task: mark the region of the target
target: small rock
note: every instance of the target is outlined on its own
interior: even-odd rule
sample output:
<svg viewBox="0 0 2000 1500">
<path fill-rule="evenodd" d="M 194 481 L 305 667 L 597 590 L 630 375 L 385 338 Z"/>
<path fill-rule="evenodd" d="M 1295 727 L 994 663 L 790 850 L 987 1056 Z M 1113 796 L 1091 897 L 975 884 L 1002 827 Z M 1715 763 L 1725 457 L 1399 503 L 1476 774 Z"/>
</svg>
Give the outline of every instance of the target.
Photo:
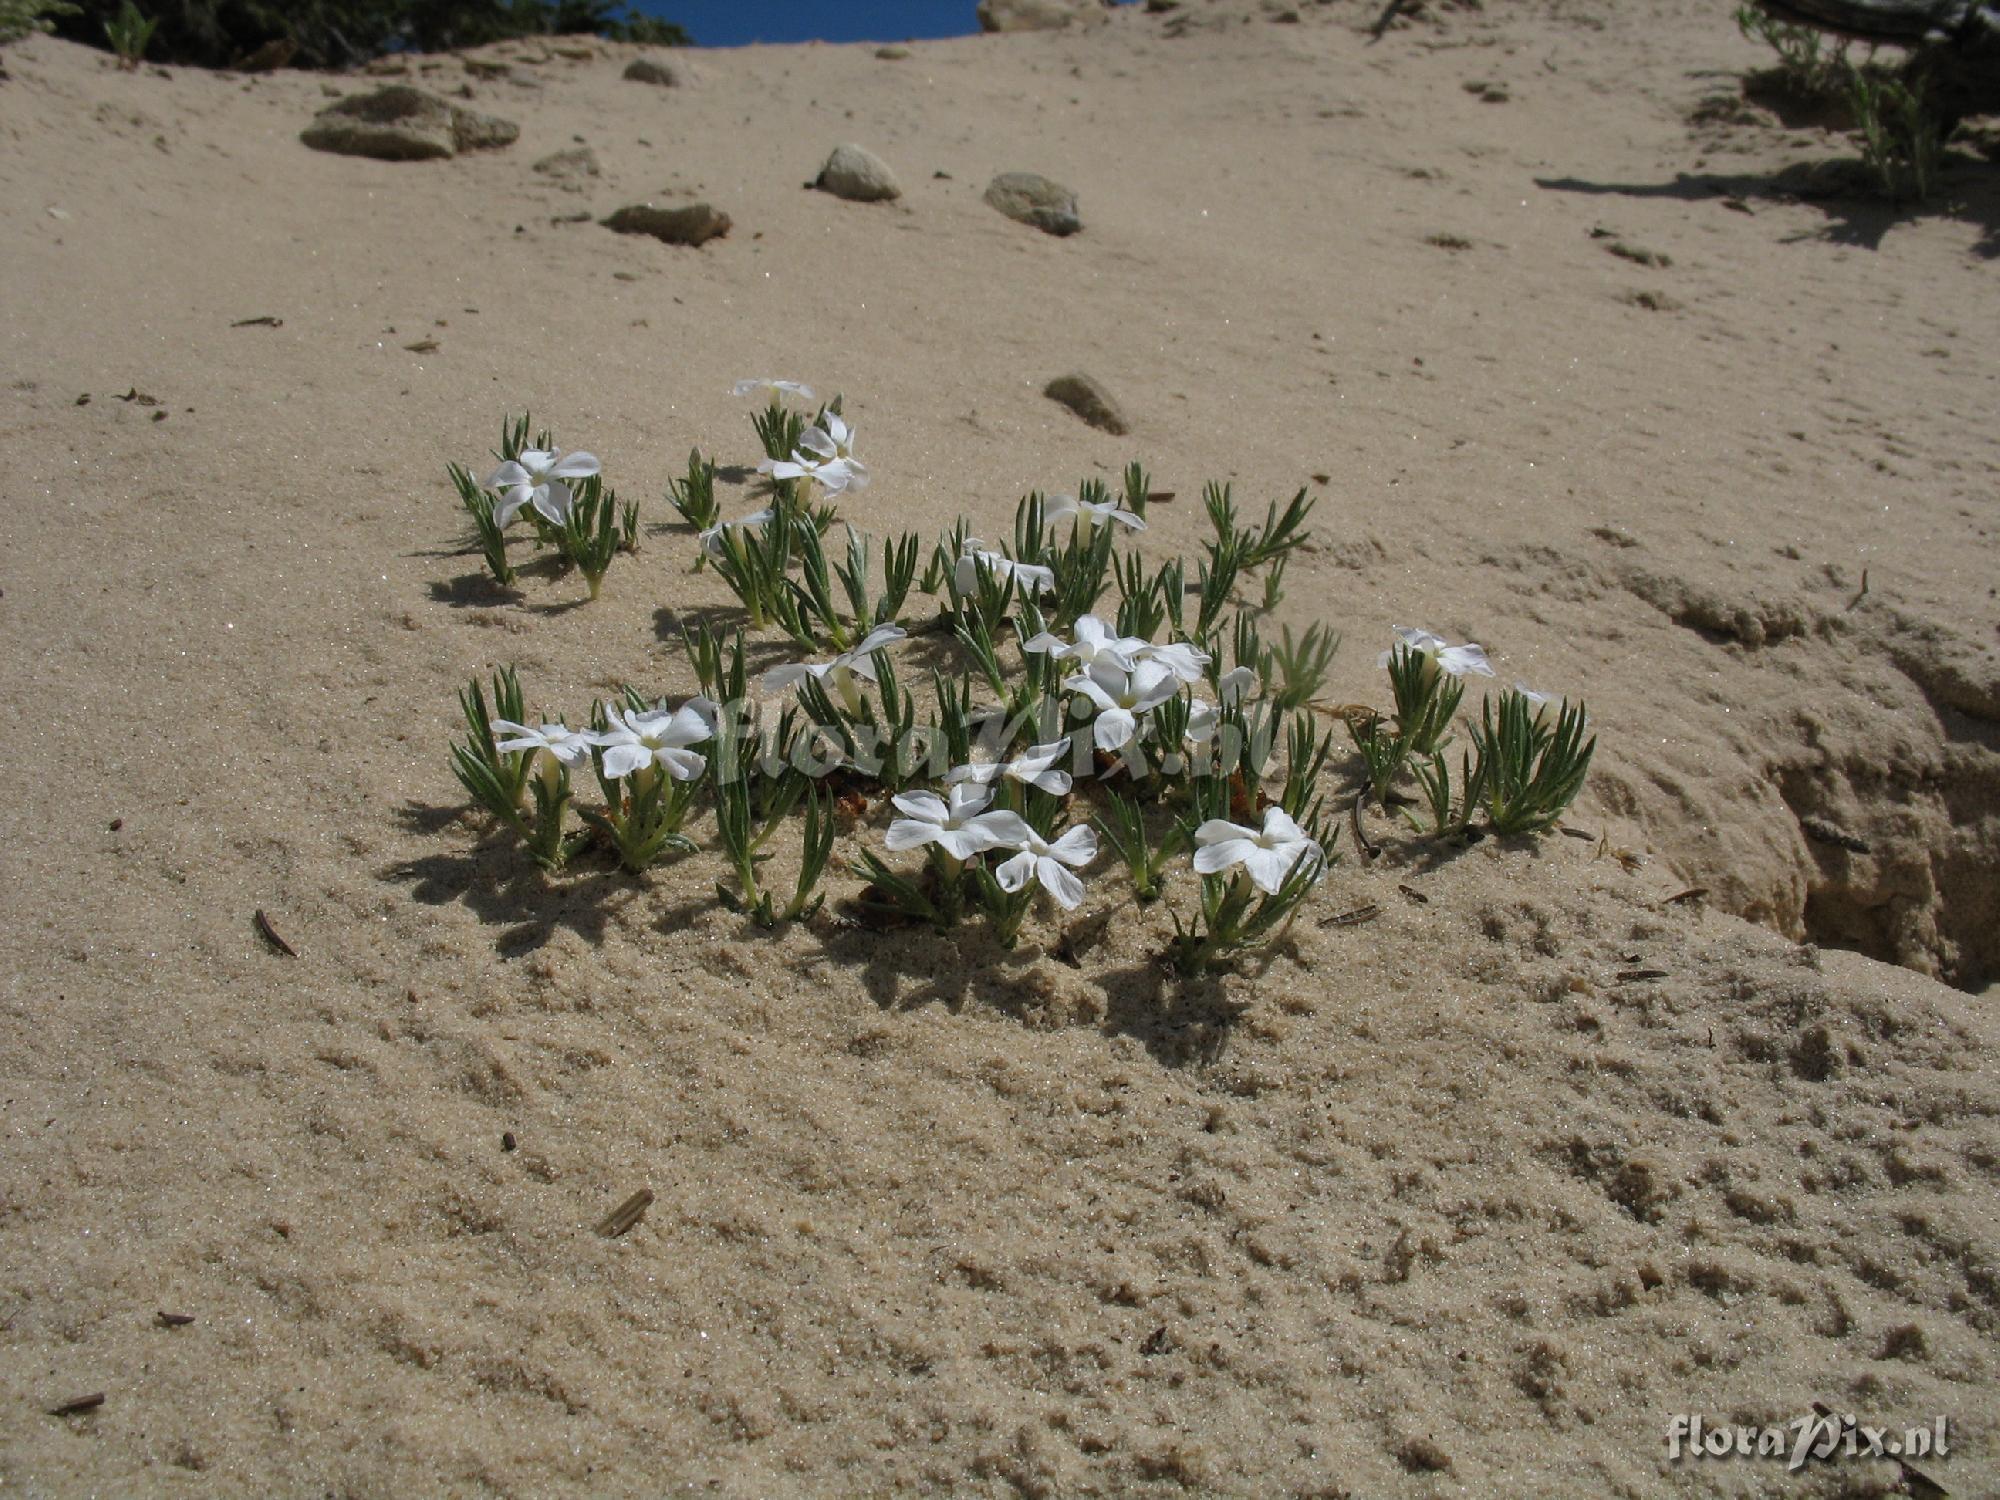
<svg viewBox="0 0 2000 1500">
<path fill-rule="evenodd" d="M 468 110 L 409 85 L 394 84 L 342 100 L 321 110 L 300 136 L 304 144 L 316 150 L 395 161 L 447 158 L 458 152 L 503 147 L 518 138 L 520 128 L 514 122 Z"/>
<path fill-rule="evenodd" d="M 650 235 L 668 244 L 699 246 L 713 238 L 727 234 L 732 226 L 729 216 L 706 203 L 699 203 L 673 208 L 666 208 L 648 203 L 624 206 L 602 221 L 605 226 L 619 233 Z"/>
<path fill-rule="evenodd" d="M 622 75 L 624 79 L 664 87 L 679 87 L 689 82 L 685 70 L 677 64 L 648 56 L 635 59 L 627 66 Z"/>
<path fill-rule="evenodd" d="M 236 72 L 257 73 L 274 71 L 287 66 L 296 53 L 298 45 L 292 38 L 278 38 L 267 42 L 240 58 L 235 65 Z"/>
<path fill-rule="evenodd" d="M 1664 253 L 1655 251 L 1620 240 L 1615 240 L 1606 247 L 1611 254 L 1645 267 L 1659 269 L 1669 268 L 1672 264 L 1671 258 Z"/>
<path fill-rule="evenodd" d="M 873 153 L 858 145 L 844 144 L 834 148 L 813 186 L 850 201 L 871 202 L 891 200 L 901 196 L 901 190 L 888 166 Z"/>
<path fill-rule="evenodd" d="M 451 111 L 451 126 L 455 147 L 460 152 L 483 149 L 496 149 L 511 144 L 519 137 L 519 125 L 503 118 L 448 105 Z"/>
<path fill-rule="evenodd" d="M 1103 0 L 979 0 L 976 13 L 981 30 L 987 32 L 1008 32 L 1064 28 L 1087 20 L 1101 13 L 1104 7 Z"/>
<path fill-rule="evenodd" d="M 1073 234 L 1082 228 L 1075 194 L 1066 187 L 1038 174 L 1009 171 L 993 178 L 984 196 L 987 203 L 1009 217 L 1058 236 Z"/>
<path fill-rule="evenodd" d="M 1630 305 L 1652 312 L 1677 312 L 1682 310 L 1682 303 L 1664 292 L 1643 289 L 1630 291 L 1622 295 L 1620 300 Z"/>
<path fill-rule="evenodd" d="M 877 59 L 893 61 L 907 59 L 911 54 L 909 47 L 898 44 L 888 44 L 877 48 L 874 55 Z"/>
<path fill-rule="evenodd" d="M 1044 389 L 1045 395 L 1068 408 L 1091 426 L 1115 435 L 1125 435 L 1130 429 L 1116 402 L 1099 382 L 1089 375 L 1076 371 L 1053 380 Z"/>
<path fill-rule="evenodd" d="M 600 175 L 601 167 L 593 149 L 586 145 L 564 149 L 548 155 L 533 163 L 532 171 L 571 184 L 582 178 L 593 178 Z"/>
</svg>

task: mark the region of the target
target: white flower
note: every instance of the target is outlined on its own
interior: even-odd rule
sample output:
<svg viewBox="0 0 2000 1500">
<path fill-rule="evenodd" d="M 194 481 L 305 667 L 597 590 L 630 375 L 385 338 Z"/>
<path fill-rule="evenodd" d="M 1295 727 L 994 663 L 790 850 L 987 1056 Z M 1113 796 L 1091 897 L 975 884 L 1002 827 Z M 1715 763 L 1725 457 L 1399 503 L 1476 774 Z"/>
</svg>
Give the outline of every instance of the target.
<svg viewBox="0 0 2000 1500">
<path fill-rule="evenodd" d="M 1220 712 L 1216 706 L 1200 699 L 1192 699 L 1185 734 L 1186 742 L 1196 746 L 1205 746 L 1212 741 L 1221 718 Z"/>
<path fill-rule="evenodd" d="M 1042 513 L 1045 524 L 1073 516 L 1079 536 L 1089 539 L 1098 523 L 1115 522 L 1133 530 L 1145 530 L 1146 524 L 1143 519 L 1132 512 L 1121 509 L 1116 501 L 1086 502 L 1067 494 L 1050 495 L 1045 501 Z"/>
<path fill-rule="evenodd" d="M 1032 746 L 1024 755 L 1007 762 L 971 764 L 951 769 L 944 780 L 948 786 L 966 783 L 989 787 L 1002 778 L 1035 787 L 1058 796 L 1068 793 L 1074 781 L 1069 772 L 1057 768 L 1057 764 L 1069 750 L 1071 737 L 1065 736 L 1055 741 Z"/>
<path fill-rule="evenodd" d="M 553 450 L 526 449 L 513 460 L 502 462 L 485 481 L 485 487 L 502 495 L 493 512 L 496 525 L 503 528 L 512 523 L 522 509 L 530 505 L 553 525 L 565 525 L 571 504 L 571 491 L 562 481 L 598 475 L 601 467 L 597 458 L 586 452 L 561 453 Z"/>
<path fill-rule="evenodd" d="M 771 378 L 749 378 L 736 381 L 732 388 L 732 395 L 739 397 L 764 394 L 774 403 L 784 394 L 792 394 L 805 401 L 814 400 L 814 392 L 810 387 L 798 382 Z"/>
<path fill-rule="evenodd" d="M 503 719 L 492 719 L 489 725 L 496 735 L 495 746 L 499 752 L 536 751 L 545 752 L 563 767 L 575 769 L 587 763 L 594 739 L 590 732 L 571 730 L 559 722 L 530 727 Z M 512 737 L 505 739 L 497 738 L 503 733 Z"/>
<path fill-rule="evenodd" d="M 801 447 L 794 450 L 789 460 L 774 460 L 767 458 L 759 463 L 759 471 L 778 481 L 808 479 L 820 485 L 830 495 L 837 494 L 848 488 L 850 476 L 849 466 L 837 457 L 823 456 L 805 448 L 806 439 L 816 435 L 824 441 L 824 434 L 817 434 L 817 429 L 810 429 L 801 439 Z"/>
<path fill-rule="evenodd" d="M 1114 636 L 1102 620 L 1088 614 L 1078 618 L 1073 626 L 1074 642 L 1065 642 L 1051 632 L 1045 631 L 1022 643 L 1023 651 L 1046 652 L 1054 658 L 1072 660 L 1086 670 L 1101 661 L 1128 671 L 1136 664 L 1134 650 L 1143 643 Z"/>
<path fill-rule="evenodd" d="M 1064 686 L 1085 695 L 1098 710 L 1092 729 L 1096 747 L 1113 752 L 1132 742 L 1138 732 L 1138 717 L 1180 691 L 1179 681 L 1163 663 L 1143 662 L 1129 672 L 1103 661 L 1088 671 L 1066 680 Z"/>
<path fill-rule="evenodd" d="M 1085 894 L 1083 883 L 1068 867 L 1083 868 L 1095 858 L 1098 848 L 1095 833 L 1087 826 L 1076 826 L 1052 842 L 1045 840 L 1029 826 L 1016 846 L 1021 850 L 994 870 L 995 881 L 1009 893 L 1021 890 L 1031 878 L 1037 880 L 1064 909 L 1075 909 Z"/>
<path fill-rule="evenodd" d="M 1190 684 L 1200 681 L 1211 656 L 1186 642 L 1154 643 L 1128 641 L 1121 644 L 1133 648 L 1131 653 L 1137 663 L 1156 662 L 1164 666 L 1181 682 Z"/>
<path fill-rule="evenodd" d="M 1206 748 L 1213 740 L 1222 718 L 1222 709 L 1200 698 L 1192 698 L 1184 737 L 1189 745 Z M 1223 709 L 1236 705 L 1250 686 L 1256 681 L 1255 673 L 1249 667 L 1237 667 L 1222 675 L 1218 685 Z"/>
<path fill-rule="evenodd" d="M 870 477 L 867 469 L 852 453 L 852 431 L 836 413 L 825 413 L 826 428 L 815 426 L 805 428 L 789 460 L 764 460 L 758 469 L 779 481 L 808 478 L 819 484 L 829 495 L 866 488 Z"/>
<path fill-rule="evenodd" d="M 1451 646 L 1441 637 L 1419 628 L 1396 626 L 1392 629 L 1400 646 L 1425 659 L 1424 676 L 1426 687 L 1440 670 L 1456 677 L 1470 675 L 1495 676 L 1482 647 L 1475 642 L 1460 646 Z M 1378 666 L 1387 667 L 1395 654 L 1393 647 L 1378 658 Z"/>
<path fill-rule="evenodd" d="M 685 748 L 713 737 L 712 714 L 704 712 L 705 702 L 692 702 L 673 712 L 663 706 L 647 711 L 623 711 L 615 705 L 605 705 L 610 728 L 593 734 L 592 741 L 604 750 L 605 776 L 617 781 L 656 764 L 676 780 L 686 781 L 698 778 L 706 767 L 706 757 Z"/>
<path fill-rule="evenodd" d="M 870 477 L 866 467 L 853 453 L 853 432 L 838 413 L 830 411 L 824 414 L 825 429 L 809 429 L 800 439 L 804 446 L 816 431 L 822 435 L 831 451 L 829 455 L 819 448 L 815 451 L 847 466 L 847 478 L 845 487 L 858 491 L 867 487 Z"/>
<path fill-rule="evenodd" d="M 1239 864 L 1258 889 L 1274 895 L 1301 860 L 1324 861 L 1324 851 L 1279 806 L 1266 807 L 1261 831 L 1219 819 L 1205 821 L 1196 832 L 1194 867 L 1199 874 L 1212 875 Z"/>
<path fill-rule="evenodd" d="M 1032 831 L 1018 814 L 1005 811 L 985 812 L 992 798 L 991 790 L 966 783 L 950 788 L 948 802 L 929 792 L 902 793 L 891 798 L 896 808 L 907 815 L 891 823 L 884 842 L 892 852 L 936 844 L 954 859 L 962 860 L 996 847 L 1018 845 Z"/>
<path fill-rule="evenodd" d="M 1558 696 L 1540 693 L 1528 688 L 1524 683 L 1517 681 L 1513 689 L 1530 705 L 1532 726 L 1537 730 L 1553 731 L 1560 716 L 1568 707 L 1566 700 Z"/>
<path fill-rule="evenodd" d="M 725 533 L 734 528 L 762 527 L 772 519 L 775 513 L 773 508 L 767 507 L 734 520 L 721 522 L 700 532 L 699 539 L 703 551 L 711 556 L 722 556 L 726 550 Z"/>
<path fill-rule="evenodd" d="M 711 737 L 719 731 L 722 710 L 719 705 L 704 694 L 696 694 L 688 699 L 683 706 L 684 710 L 696 714 L 706 726 Z"/>
<path fill-rule="evenodd" d="M 852 649 L 826 662 L 789 664 L 770 669 L 761 677 L 761 688 L 767 694 L 773 694 L 811 678 L 830 684 L 850 712 L 859 715 L 862 711 L 860 691 L 855 679 L 862 678 L 872 683 L 878 680 L 872 658 L 874 653 L 907 634 L 899 625 L 885 624 L 874 628 Z"/>
<path fill-rule="evenodd" d="M 1054 573 L 1049 567 L 1016 562 L 997 551 L 986 549 L 978 539 L 969 537 L 964 540 L 960 557 L 956 563 L 954 581 L 960 595 L 975 595 L 978 588 L 978 573 L 982 564 L 1002 583 L 1012 576 L 1023 593 L 1045 594 L 1055 591 Z"/>
</svg>

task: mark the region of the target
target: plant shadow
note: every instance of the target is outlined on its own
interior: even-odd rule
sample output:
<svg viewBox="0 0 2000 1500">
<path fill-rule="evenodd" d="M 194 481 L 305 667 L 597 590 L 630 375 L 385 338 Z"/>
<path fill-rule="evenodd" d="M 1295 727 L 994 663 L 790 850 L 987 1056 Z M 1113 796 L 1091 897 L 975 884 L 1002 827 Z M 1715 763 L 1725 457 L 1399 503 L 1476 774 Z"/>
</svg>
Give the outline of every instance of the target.
<svg viewBox="0 0 2000 1500">
<path fill-rule="evenodd" d="M 423 856 L 396 864 L 380 872 L 381 878 L 408 887 L 414 900 L 432 906 L 463 904 L 485 923 L 502 928 L 495 945 L 503 956 L 515 956 L 543 947 L 557 931 L 567 929 L 595 946 L 601 946 L 607 928 L 621 907 L 639 891 L 638 884 L 618 871 L 599 868 L 554 881 L 525 857 L 515 840 L 496 832 L 466 849 Z M 413 804 L 402 809 L 399 816 L 407 828 L 437 831 L 452 821 L 463 810 L 451 809 L 452 816 L 438 821 L 440 809 Z"/>
<path fill-rule="evenodd" d="M 1468 837 L 1428 838 L 1377 844 L 1378 856 L 1372 863 L 1377 869 L 1415 875 L 1429 874 L 1455 863 L 1476 848 L 1490 840 L 1491 836 L 1474 829 Z"/>
<path fill-rule="evenodd" d="M 532 603 L 524 606 L 530 613 L 552 618 L 568 614 L 592 602 L 587 593 L 581 597 L 565 600 Z"/>
<path fill-rule="evenodd" d="M 1980 232 L 1972 252 L 1984 259 L 2000 258 L 2000 179 L 1989 165 L 1956 149 L 1945 151 L 1937 192 L 1928 204 L 1896 204 L 1881 197 L 1864 163 L 1857 157 L 1838 157 L 1797 163 L 1774 172 L 1734 174 L 1677 173 L 1667 182 L 1601 182 L 1571 177 L 1535 178 L 1536 185 L 1546 190 L 1596 196 L 1616 196 L 1698 202 L 1717 200 L 1751 213 L 1750 200 L 1803 203 L 1819 211 L 1827 224 L 1817 237 L 1839 244 L 1876 250 L 1893 227 L 1922 218 L 1939 216 L 1971 224 Z"/>
<path fill-rule="evenodd" d="M 449 580 L 434 580 L 428 584 L 428 595 L 433 602 L 456 608 L 491 608 L 519 602 L 522 596 L 517 588 L 500 584 L 487 571 L 463 574 Z"/>
<path fill-rule="evenodd" d="M 1100 1029 L 1107 1035 L 1127 1035 L 1138 1041 L 1161 1066 L 1179 1068 L 1211 1064 L 1220 1059 L 1236 1027 L 1248 1008 L 1247 1003 L 1230 997 L 1221 979 L 1213 974 L 1180 977 L 1162 960 L 1152 960 L 1109 972 L 1101 977 L 1106 1007 Z"/>
<path fill-rule="evenodd" d="M 1091 1025 L 1104 1034 L 1133 1036 L 1163 1066 L 1178 1068 L 1212 1063 L 1221 1056 L 1247 1005 L 1230 997 L 1221 979 L 1212 975 L 1182 978 L 1157 961 L 1146 961 L 1084 981 L 1100 993 L 1086 1006 L 1064 998 L 1064 985 L 1049 982 L 1050 964 L 1057 959 L 1077 967 L 1060 946 L 1049 950 L 1028 941 L 1008 951 L 982 931 L 968 928 L 945 937 L 920 924 L 892 930 L 845 920 L 830 930 L 819 929 L 824 953 L 856 975 L 869 997 L 884 1011 L 908 1011 L 939 1004 L 955 1016 L 973 1004 L 1037 1030 Z"/>
<path fill-rule="evenodd" d="M 842 919 L 820 936 L 826 954 L 855 972 L 869 997 L 884 1011 L 907 1011 L 938 1003 L 957 1015 L 974 996 L 1005 1010 L 1009 983 L 991 972 L 991 960 L 1015 958 L 994 944 L 985 944 L 990 951 L 973 954 L 971 942 L 950 949 L 950 961 L 938 964 L 940 936 L 921 924 L 885 929 L 875 922 Z"/>
<path fill-rule="evenodd" d="M 748 613 L 738 604 L 724 605 L 704 605 L 680 607 L 662 606 L 655 609 L 653 618 L 654 638 L 664 643 L 679 645 L 685 632 L 701 627 L 724 639 L 738 628 L 748 629 Z M 763 643 L 751 641 L 746 638 L 746 653 Z"/>
</svg>

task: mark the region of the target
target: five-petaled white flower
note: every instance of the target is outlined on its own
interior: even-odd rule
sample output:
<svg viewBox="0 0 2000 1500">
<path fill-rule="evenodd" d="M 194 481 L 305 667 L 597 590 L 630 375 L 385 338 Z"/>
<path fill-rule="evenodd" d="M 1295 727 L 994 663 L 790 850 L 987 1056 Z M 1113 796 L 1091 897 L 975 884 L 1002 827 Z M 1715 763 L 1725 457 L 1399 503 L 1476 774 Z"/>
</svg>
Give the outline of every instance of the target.
<svg viewBox="0 0 2000 1500">
<path fill-rule="evenodd" d="M 1218 684 L 1219 695 L 1224 706 L 1231 706 L 1239 702 L 1257 683 L 1257 673 L 1250 666 L 1238 666 L 1221 675 Z"/>
<path fill-rule="evenodd" d="M 852 455 L 853 433 L 838 414 L 829 412 L 825 414 L 826 428 L 814 426 L 805 429 L 788 460 L 763 460 L 758 469 L 778 481 L 810 479 L 819 484 L 831 497 L 850 489 L 858 491 L 867 487 L 870 477 L 866 466 Z"/>
<path fill-rule="evenodd" d="M 1456 677 L 1469 675 L 1496 676 L 1488 661 L 1483 648 L 1475 642 L 1453 647 L 1441 637 L 1419 628 L 1395 626 L 1393 632 L 1400 646 L 1424 659 L 1423 682 L 1427 688 L 1441 671 Z M 1378 666 L 1387 667 L 1396 651 L 1393 647 L 1378 658 Z"/>
<path fill-rule="evenodd" d="M 699 539 L 703 551 L 711 556 L 722 556 L 726 549 L 726 533 L 733 529 L 765 526 L 776 514 L 773 508 L 767 507 L 733 520 L 719 522 L 715 525 L 700 532 Z"/>
<path fill-rule="evenodd" d="M 857 677 L 872 682 L 878 681 L 873 654 L 907 634 L 901 627 L 892 623 L 876 626 L 855 647 L 826 662 L 789 664 L 770 669 L 761 677 L 761 687 L 766 694 L 774 694 L 808 679 L 817 679 L 831 686 L 849 712 L 858 715 L 863 711 Z"/>
<path fill-rule="evenodd" d="M 997 847 L 1018 845 L 1031 830 L 1018 814 L 1007 811 L 986 811 L 993 795 L 990 789 L 964 782 L 949 789 L 949 802 L 926 790 L 893 796 L 892 802 L 905 816 L 892 822 L 885 837 L 886 848 L 894 852 L 934 844 L 958 861 Z"/>
<path fill-rule="evenodd" d="M 775 403 L 783 394 L 792 394 L 805 401 L 814 400 L 814 392 L 809 386 L 793 381 L 771 378 L 749 378 L 736 381 L 732 388 L 732 394 L 738 397 L 765 394 Z"/>
<path fill-rule="evenodd" d="M 1024 651 L 1045 652 L 1057 660 L 1073 660 L 1086 670 L 1101 662 L 1129 671 L 1136 664 L 1134 650 L 1144 643 L 1113 635 L 1104 622 L 1093 615 L 1087 614 L 1076 619 L 1073 629 L 1074 641 L 1068 642 L 1046 630 L 1021 643 Z"/>
<path fill-rule="evenodd" d="M 1063 908 L 1074 909 L 1083 901 L 1084 884 L 1071 870 L 1089 865 L 1099 851 L 1095 834 L 1088 826 L 1075 826 L 1053 841 L 1045 840 L 1029 826 L 1016 846 L 1020 851 L 994 869 L 995 881 L 1009 893 L 1021 890 L 1031 878 L 1038 881 Z"/>
<path fill-rule="evenodd" d="M 1190 684 L 1200 681 L 1210 660 L 1209 654 L 1185 642 L 1154 643 L 1130 640 L 1120 643 L 1130 648 L 1135 663 L 1155 662 L 1167 668 L 1180 682 Z"/>
<path fill-rule="evenodd" d="M 530 505 L 554 526 L 567 523 L 572 495 L 564 480 L 588 478 L 601 472 L 598 458 L 586 452 L 563 453 L 553 450 L 523 449 L 515 459 L 502 462 L 485 481 L 485 488 L 499 492 L 501 497 L 493 512 L 495 524 L 503 529 L 514 520 L 522 509 Z"/>
<path fill-rule="evenodd" d="M 604 775 L 617 781 L 656 764 L 676 780 L 689 781 L 698 778 L 706 767 L 706 758 L 686 747 L 711 739 L 714 731 L 711 714 L 705 711 L 705 699 L 671 711 L 662 706 L 646 711 L 625 711 L 614 705 L 605 705 L 609 728 L 592 734 L 593 742 L 604 750 Z"/>
<path fill-rule="evenodd" d="M 955 566 L 954 581 L 960 595 L 974 595 L 978 589 L 978 572 L 983 565 L 1003 585 L 1011 576 L 1023 593 L 1045 594 L 1053 592 L 1055 587 L 1054 573 L 1050 567 L 1016 562 L 997 551 L 988 549 L 976 538 L 967 537 L 963 543 L 960 557 Z"/>
<path fill-rule="evenodd" d="M 1280 806 L 1266 807 L 1261 831 L 1219 819 L 1210 819 L 1197 828 L 1194 867 L 1199 874 L 1213 875 L 1239 864 L 1255 886 L 1267 894 L 1275 894 L 1302 860 L 1323 863 L 1324 851 Z"/>
<path fill-rule="evenodd" d="M 1133 530 L 1145 530 L 1145 520 L 1132 512 L 1120 508 L 1116 501 L 1088 502 L 1067 494 L 1047 496 L 1042 513 L 1044 522 L 1049 523 L 1073 517 L 1078 534 L 1085 539 L 1091 537 L 1099 523 L 1114 522 Z"/>
<path fill-rule="evenodd" d="M 1186 743 L 1203 749 L 1213 742 L 1222 719 L 1222 708 L 1197 697 L 1191 699 L 1185 737 Z M 1218 684 L 1223 708 L 1235 706 L 1256 680 L 1254 672 L 1248 666 L 1235 668 L 1223 674 Z M 1177 769 L 1176 757 L 1169 754 L 1168 760 L 1176 763 L 1168 766 L 1168 770 Z"/>
<path fill-rule="evenodd" d="M 1559 696 L 1540 693 L 1528 688 L 1524 683 L 1517 681 L 1513 688 L 1528 704 L 1531 711 L 1531 723 L 1536 730 L 1553 730 L 1561 714 L 1567 710 L 1567 701 Z"/>
<path fill-rule="evenodd" d="M 837 412 L 828 411 L 824 415 L 824 429 L 810 429 L 800 438 L 803 446 L 815 431 L 821 433 L 831 451 L 829 456 L 822 448 L 813 450 L 847 466 L 847 477 L 844 487 L 858 491 L 866 488 L 870 479 L 869 471 L 853 452 L 854 432 Z"/>
<path fill-rule="evenodd" d="M 572 730 L 558 722 L 532 727 L 502 719 L 493 719 L 489 724 L 495 735 L 495 748 L 502 753 L 525 751 L 544 751 L 554 762 L 572 770 L 587 764 L 594 739 L 590 732 Z M 503 733 L 510 738 L 501 739 Z"/>
<path fill-rule="evenodd" d="M 848 486 L 849 470 L 847 465 L 829 452 L 823 455 L 811 449 L 807 440 L 816 438 L 823 442 L 828 440 L 815 429 L 808 429 L 788 460 L 763 459 L 757 470 L 777 481 L 812 480 L 831 494 L 838 494 Z"/>
<path fill-rule="evenodd" d="M 1202 699 L 1196 698 L 1191 700 L 1189 714 L 1185 732 L 1185 739 L 1190 745 L 1205 746 L 1212 741 L 1221 721 L 1221 712 L 1216 706 Z"/>
<path fill-rule="evenodd" d="M 1138 664 L 1130 673 L 1108 662 L 1100 662 L 1088 671 L 1066 680 L 1063 686 L 1084 695 L 1097 710 L 1093 726 L 1093 740 L 1100 750 L 1115 751 L 1130 743 L 1138 733 L 1138 718 L 1179 691 L 1180 682 L 1165 664 L 1150 661 Z"/>
<path fill-rule="evenodd" d="M 1071 741 L 1069 735 L 1051 742 L 1034 745 L 1022 755 L 1011 761 L 969 764 L 951 769 L 945 779 L 947 786 L 968 783 L 989 787 L 1002 779 L 1033 786 L 1057 796 L 1069 793 L 1073 783 L 1072 774 L 1058 768 L 1058 763 L 1069 750 Z"/>
</svg>

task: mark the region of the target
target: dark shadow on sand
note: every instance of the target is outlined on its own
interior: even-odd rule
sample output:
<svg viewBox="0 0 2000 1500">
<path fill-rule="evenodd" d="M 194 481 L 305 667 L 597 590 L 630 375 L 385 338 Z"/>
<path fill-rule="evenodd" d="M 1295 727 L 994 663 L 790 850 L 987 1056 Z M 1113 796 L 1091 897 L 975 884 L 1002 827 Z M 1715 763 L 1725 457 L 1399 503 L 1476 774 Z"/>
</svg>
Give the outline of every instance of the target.
<svg viewBox="0 0 2000 1500">
<path fill-rule="evenodd" d="M 1840 157 L 1797 163 L 1773 173 L 1715 174 L 1678 173 L 1665 182 L 1600 182 L 1571 177 L 1535 178 L 1536 185 L 1546 190 L 1595 196 L 1665 199 L 1691 203 L 1714 202 L 1719 206 L 1754 213 L 1757 202 L 1803 203 L 1820 212 L 1827 224 L 1815 238 L 1876 251 L 1894 227 L 1926 217 L 1950 218 L 1976 226 L 1980 235 L 1973 252 L 1983 258 L 2000 258 L 2000 173 L 1993 164 L 1957 151 L 1946 151 L 1935 198 L 1927 204 L 1895 204 L 1880 197 L 1864 164 L 1856 157 Z"/>
<path fill-rule="evenodd" d="M 432 854 L 395 865 L 380 872 L 383 879 L 408 888 L 415 901 L 436 906 L 462 903 L 485 923 L 497 928 L 496 947 L 503 956 L 514 956 L 540 948 L 559 930 L 568 929 L 596 947 L 602 943 L 607 926 L 626 902 L 643 894 L 643 883 L 616 869 L 573 867 L 558 880 L 552 880 L 529 859 L 513 836 L 494 833 L 465 849 Z M 409 804 L 399 811 L 399 820 L 412 831 L 434 834 L 458 819 L 464 810 Z"/>
</svg>

